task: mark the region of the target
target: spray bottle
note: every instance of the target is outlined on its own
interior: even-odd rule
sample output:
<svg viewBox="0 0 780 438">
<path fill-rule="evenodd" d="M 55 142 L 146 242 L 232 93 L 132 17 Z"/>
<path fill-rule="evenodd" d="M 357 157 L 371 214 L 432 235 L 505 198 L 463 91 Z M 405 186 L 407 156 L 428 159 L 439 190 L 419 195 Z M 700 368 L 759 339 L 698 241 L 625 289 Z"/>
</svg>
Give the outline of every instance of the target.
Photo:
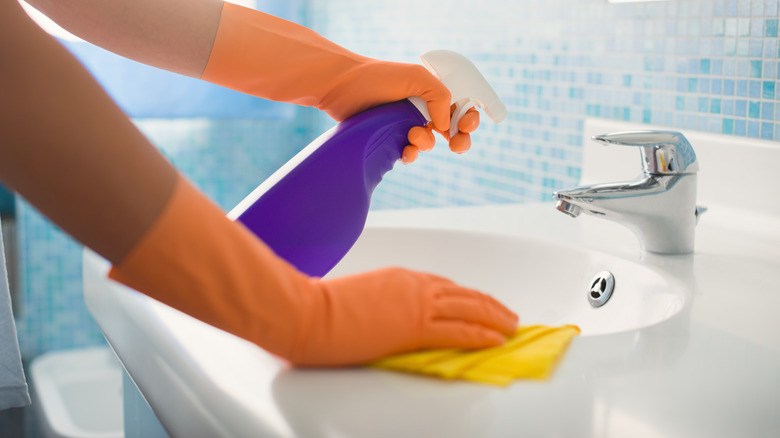
<svg viewBox="0 0 780 438">
<path fill-rule="evenodd" d="M 431 120 L 425 102 L 417 96 L 379 106 L 354 115 L 326 132 L 303 149 L 255 189 L 228 214 L 229 218 L 240 221 L 253 232 L 280 256 L 308 275 L 320 277 L 328 273 L 352 247 L 364 228 L 372 193 L 383 177 L 401 157 L 404 147 L 408 144 L 407 133 L 414 126 L 424 126 Z M 450 136 L 456 134 L 458 121 L 471 107 L 479 106 L 497 124 L 507 116 L 506 108 L 474 64 L 457 52 L 436 49 L 421 56 L 424 64 L 450 90 L 455 108 L 451 121 Z"/>
</svg>

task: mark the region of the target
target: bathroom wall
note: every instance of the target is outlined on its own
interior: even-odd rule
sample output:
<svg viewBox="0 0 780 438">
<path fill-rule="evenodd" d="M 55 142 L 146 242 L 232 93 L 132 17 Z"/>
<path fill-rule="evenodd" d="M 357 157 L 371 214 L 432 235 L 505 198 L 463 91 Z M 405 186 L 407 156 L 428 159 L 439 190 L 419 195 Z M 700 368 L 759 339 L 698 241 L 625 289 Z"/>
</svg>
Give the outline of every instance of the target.
<svg viewBox="0 0 780 438">
<path fill-rule="evenodd" d="M 462 51 L 480 67 L 508 106 L 510 116 L 498 127 L 484 118 L 467 155 L 451 154 L 444 143 L 409 166 L 397 166 L 375 192 L 373 208 L 398 208 L 495 203 L 550 201 L 552 190 L 576 184 L 580 175 L 582 121 L 588 116 L 647 123 L 733 135 L 735 143 L 743 136 L 780 140 L 780 111 L 778 75 L 778 0 L 675 0 L 667 2 L 610 4 L 605 0 L 538 0 L 478 2 L 474 0 L 443 0 L 376 2 L 357 0 L 310 0 L 297 3 L 295 17 L 342 45 L 367 56 L 414 63 L 421 52 L 439 47 Z M 248 118 L 187 112 L 153 119 L 136 113 L 136 123 L 186 174 L 223 208 L 229 209 L 261 180 L 334 122 L 313 112 L 279 107 Z M 24 356 L 29 359 L 47 350 L 83 346 L 103 342 L 84 306 L 81 294 L 81 248 L 19 200 L 21 276 L 24 299 L 18 327 Z"/>
<path fill-rule="evenodd" d="M 780 93 L 778 61 L 778 0 L 675 0 L 663 2 L 611 4 L 604 0 L 497 0 L 490 2 L 470 0 L 399 0 L 391 2 L 368 2 L 360 0 L 310 1 L 309 24 L 326 36 L 360 54 L 391 60 L 416 62 L 421 52 L 442 47 L 464 53 L 481 68 L 508 107 L 510 118 L 496 128 L 484 117 L 470 152 L 456 157 L 442 144 L 414 164 L 390 173 L 374 195 L 373 208 L 388 208 L 516 202 L 551 201 L 551 191 L 576 184 L 580 175 L 582 120 L 590 116 L 734 135 L 734 142 L 745 136 L 780 141 Z"/>
</svg>

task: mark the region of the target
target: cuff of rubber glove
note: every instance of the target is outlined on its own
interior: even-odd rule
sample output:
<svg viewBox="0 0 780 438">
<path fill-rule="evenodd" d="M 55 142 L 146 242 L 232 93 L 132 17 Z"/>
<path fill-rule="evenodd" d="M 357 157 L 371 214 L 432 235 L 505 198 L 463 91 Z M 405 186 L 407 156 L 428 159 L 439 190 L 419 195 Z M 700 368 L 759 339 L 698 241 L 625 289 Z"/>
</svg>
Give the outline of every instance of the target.
<svg viewBox="0 0 780 438">
<path fill-rule="evenodd" d="M 160 216 L 125 258 L 111 269 L 109 277 L 208 324 L 253 342 L 270 352 L 284 358 L 293 357 L 312 307 L 312 294 L 306 292 L 311 288 L 310 279 L 280 258 L 244 226 L 227 218 L 224 212 L 209 200 L 180 175 L 171 197 Z"/>
<path fill-rule="evenodd" d="M 262 98 L 306 106 L 317 106 L 327 77 L 335 77 L 344 67 L 328 60 L 334 52 L 341 54 L 346 51 L 313 31 L 303 26 L 253 9 L 225 2 L 209 59 L 200 79 L 237 91 Z M 317 67 L 317 75 L 311 74 L 312 65 Z"/>
<path fill-rule="evenodd" d="M 227 331 L 238 334 L 242 329 L 235 321 L 243 319 L 229 313 L 232 309 L 241 308 L 234 303 L 228 306 L 216 302 L 225 298 L 209 291 L 219 291 L 231 286 L 223 283 L 208 269 L 210 260 L 204 260 L 215 250 L 207 245 L 217 235 L 224 234 L 222 222 L 234 225 L 217 206 L 213 204 L 185 179 L 180 176 L 176 182 L 171 197 L 158 218 L 119 264 L 112 266 L 109 277 L 196 318 Z"/>
<path fill-rule="evenodd" d="M 113 265 L 109 273 L 109 278 L 122 283 L 177 308 L 177 297 L 168 295 L 182 286 L 171 273 L 178 271 L 187 255 L 188 249 L 186 244 L 187 240 L 179 237 L 188 233 L 194 224 L 192 217 L 184 217 L 188 211 L 192 214 L 193 210 L 188 207 L 199 202 L 197 191 L 181 175 L 177 180 L 170 198 L 159 216 L 120 263 Z M 194 235 L 203 233 L 193 229 Z"/>
</svg>

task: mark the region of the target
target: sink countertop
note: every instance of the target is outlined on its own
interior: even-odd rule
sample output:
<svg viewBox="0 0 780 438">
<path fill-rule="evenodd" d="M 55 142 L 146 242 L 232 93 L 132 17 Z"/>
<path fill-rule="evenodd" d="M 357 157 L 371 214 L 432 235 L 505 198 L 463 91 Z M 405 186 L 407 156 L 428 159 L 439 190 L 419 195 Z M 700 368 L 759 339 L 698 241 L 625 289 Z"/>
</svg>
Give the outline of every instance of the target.
<svg viewBox="0 0 780 438">
<path fill-rule="evenodd" d="M 551 381 L 540 383 L 520 381 L 505 389 L 487 389 L 489 402 L 480 400 L 497 411 L 483 426 L 489 431 L 478 436 L 528 436 L 724 436 L 780 436 L 780 317 L 780 220 L 715 205 L 702 217 L 697 230 L 696 253 L 684 256 L 640 255 L 637 239 L 620 225 L 583 216 L 575 220 L 556 212 L 552 204 L 465 207 L 371 212 L 368 227 L 414 227 L 479 231 L 537 237 L 575 244 L 667 269 L 692 287 L 693 293 L 680 314 L 660 324 L 631 332 L 604 336 L 575 338 Z"/>
</svg>

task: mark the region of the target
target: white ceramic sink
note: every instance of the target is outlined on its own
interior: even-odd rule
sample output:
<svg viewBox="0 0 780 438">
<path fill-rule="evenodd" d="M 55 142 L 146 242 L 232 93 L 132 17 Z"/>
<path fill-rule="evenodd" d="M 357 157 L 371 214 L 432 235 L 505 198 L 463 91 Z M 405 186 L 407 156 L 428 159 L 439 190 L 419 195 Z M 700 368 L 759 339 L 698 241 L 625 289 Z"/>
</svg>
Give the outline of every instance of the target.
<svg viewBox="0 0 780 438">
<path fill-rule="evenodd" d="M 398 409 L 409 404 L 405 394 L 385 391 L 389 373 L 377 370 L 305 372 L 290 372 L 285 364 L 254 345 L 205 324 L 106 278 L 108 263 L 88 251 L 84 259 L 84 285 L 87 304 L 119 357 L 165 427 L 175 436 L 258 436 L 258 430 L 266 430 L 272 436 L 296 435 L 288 429 L 290 420 L 276 411 L 275 407 L 289 403 L 297 407 L 301 402 L 288 399 L 292 393 L 310 393 L 302 397 L 308 400 L 338 379 L 342 385 L 375 388 L 361 393 L 360 399 L 366 402 L 381 402 Z M 462 284 L 493 295 L 519 314 L 523 324 L 578 324 L 584 336 L 605 335 L 633 330 L 659 323 L 673 316 L 685 306 L 687 293 L 683 284 L 649 266 L 594 251 L 535 238 L 475 232 L 406 228 L 367 228 L 353 249 L 330 275 L 344 275 L 384 266 L 401 266 L 447 276 Z M 614 273 L 616 287 L 610 300 L 600 308 L 593 308 L 587 300 L 592 276 L 604 269 Z M 440 387 L 438 397 L 447 398 L 448 389 Z M 420 379 L 398 374 L 395 379 Z M 553 217 L 558 214 L 551 208 L 545 212 Z M 279 392 L 279 386 L 294 390 Z"/>
<path fill-rule="evenodd" d="M 581 328 L 583 336 L 617 333 L 644 327 L 660 322 L 674 315 L 683 308 L 685 297 L 683 286 L 667 275 L 644 265 L 594 251 L 535 238 L 474 232 L 425 229 L 372 228 L 367 230 L 348 254 L 330 275 L 339 276 L 387 266 L 399 266 L 434 273 L 452 279 L 458 283 L 491 294 L 520 315 L 522 325 L 539 324 L 553 325 L 576 324 Z M 592 279 L 601 271 L 611 271 L 615 280 L 614 293 L 602 307 L 594 308 L 588 301 Z"/>
<path fill-rule="evenodd" d="M 776 144 L 734 149 L 732 137 L 687 134 L 701 160 L 699 199 L 711 208 L 697 227 L 696 253 L 677 256 L 642 255 L 633 233 L 620 225 L 589 217 L 569 219 L 547 204 L 372 212 L 365 234 L 331 275 L 341 275 L 391 265 L 433 272 L 493 295 L 519 314 L 522 324 L 578 324 L 583 335 L 574 339 L 549 382 L 522 381 L 505 388 L 433 379 L 374 369 L 294 369 L 255 345 L 196 320 L 106 278 L 108 263 L 91 253 L 84 252 L 84 294 L 88 306 L 116 354 L 169 434 L 175 437 L 342 437 L 675 436 L 777 436 L 780 431 L 778 377 L 780 366 L 780 289 L 780 206 L 765 202 L 765 192 L 754 187 L 777 187 L 780 182 L 776 169 L 780 154 Z M 586 162 L 584 174 L 612 181 L 622 176 L 607 174 L 614 168 L 636 173 L 636 154 L 627 154 L 625 164 L 604 164 L 612 156 L 597 145 L 595 153 L 607 154 Z M 605 269 L 615 275 L 615 293 L 603 307 L 592 308 L 587 297 L 593 276 Z M 598 121 L 586 129 L 586 135 L 633 128 L 608 121 Z"/>
</svg>

